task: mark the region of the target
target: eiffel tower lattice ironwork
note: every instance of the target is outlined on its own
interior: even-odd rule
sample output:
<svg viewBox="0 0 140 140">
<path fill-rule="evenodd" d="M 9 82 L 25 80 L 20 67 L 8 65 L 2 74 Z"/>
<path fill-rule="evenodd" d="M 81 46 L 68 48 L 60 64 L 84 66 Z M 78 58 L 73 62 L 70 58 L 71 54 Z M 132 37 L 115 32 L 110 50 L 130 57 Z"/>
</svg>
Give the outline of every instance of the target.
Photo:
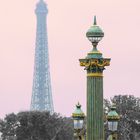
<svg viewBox="0 0 140 140">
<path fill-rule="evenodd" d="M 43 111 L 50 111 L 50 113 L 52 113 L 54 112 L 52 96 L 51 83 L 50 75 L 49 62 L 48 48 L 47 33 L 47 24 L 46 19 L 48 12 L 47 6 L 45 2 L 42 0 L 41 0 L 37 3 L 35 11 L 37 18 L 37 23 L 36 40 L 35 59 L 34 70 L 33 83 L 32 94 L 31 105 L 30 109 L 32 110 Z"/>
</svg>

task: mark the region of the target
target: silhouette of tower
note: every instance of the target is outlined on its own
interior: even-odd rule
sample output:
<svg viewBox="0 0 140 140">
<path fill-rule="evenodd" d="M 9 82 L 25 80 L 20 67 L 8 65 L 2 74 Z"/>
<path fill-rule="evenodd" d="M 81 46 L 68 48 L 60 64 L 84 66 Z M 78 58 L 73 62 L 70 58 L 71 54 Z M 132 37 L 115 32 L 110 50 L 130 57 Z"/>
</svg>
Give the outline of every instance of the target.
<svg viewBox="0 0 140 140">
<path fill-rule="evenodd" d="M 46 3 L 43 0 L 39 0 L 39 1 L 36 6 L 35 13 L 37 17 L 37 23 L 36 40 L 35 59 L 34 69 L 33 84 L 32 93 L 31 106 L 31 110 L 46 111 L 50 111 L 50 113 L 53 113 L 54 110 L 53 105 L 52 95 L 51 84 L 50 74 L 49 65 L 48 45 L 47 38 L 47 28 L 46 18 L 48 11 Z"/>
</svg>

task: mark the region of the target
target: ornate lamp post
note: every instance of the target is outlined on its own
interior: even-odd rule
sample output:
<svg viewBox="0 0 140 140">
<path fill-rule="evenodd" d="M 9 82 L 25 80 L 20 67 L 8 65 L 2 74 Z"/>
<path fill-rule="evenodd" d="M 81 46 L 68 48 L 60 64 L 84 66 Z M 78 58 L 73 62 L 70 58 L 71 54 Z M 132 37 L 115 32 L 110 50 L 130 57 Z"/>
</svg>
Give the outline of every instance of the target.
<svg viewBox="0 0 140 140">
<path fill-rule="evenodd" d="M 108 129 L 112 134 L 112 136 L 111 136 L 113 140 L 117 140 L 117 133 L 118 127 L 118 123 L 120 119 L 120 117 L 116 111 L 116 108 L 114 104 L 111 108 L 111 110 L 108 114 L 107 117 L 108 125 Z"/>
<path fill-rule="evenodd" d="M 104 58 L 102 57 L 102 53 L 98 51 L 97 46 L 100 40 L 104 37 L 104 33 L 100 27 L 98 26 L 97 25 L 96 21 L 96 17 L 94 17 L 94 23 L 87 32 L 86 35 L 90 42 L 92 43 L 93 47 L 92 51 L 87 54 L 86 58 L 78 60 L 80 61 L 80 66 L 84 66 L 86 71 L 87 71 L 87 140 L 104 140 L 104 124 L 103 105 L 103 71 L 105 68 L 105 66 L 109 66 L 110 64 L 110 58 Z"/>
<path fill-rule="evenodd" d="M 84 132 L 83 128 L 85 115 L 81 109 L 81 105 L 79 103 L 76 105 L 76 109 L 72 115 L 74 123 L 74 134 L 75 138 L 77 138 L 79 140 L 84 140 L 84 133 L 82 132 Z"/>
</svg>

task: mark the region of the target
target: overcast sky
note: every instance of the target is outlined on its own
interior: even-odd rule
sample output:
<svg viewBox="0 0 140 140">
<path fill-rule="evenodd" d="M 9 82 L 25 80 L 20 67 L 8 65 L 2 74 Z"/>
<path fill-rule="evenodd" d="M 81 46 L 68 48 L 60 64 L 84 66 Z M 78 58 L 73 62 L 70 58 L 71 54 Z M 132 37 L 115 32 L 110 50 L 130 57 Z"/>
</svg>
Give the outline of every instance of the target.
<svg viewBox="0 0 140 140">
<path fill-rule="evenodd" d="M 103 53 L 103 56 L 111 58 L 111 64 L 104 72 L 104 97 L 109 98 L 117 94 L 132 94 L 140 98 L 140 86 L 139 82 L 140 76 L 140 24 L 140 0 L 62 0 L 47 0 L 48 7 L 49 11 L 47 24 L 48 30 L 49 54 L 51 71 L 52 89 L 55 111 L 65 115 L 70 116 L 74 109 L 75 105 L 78 101 L 82 104 L 84 112 L 86 109 L 86 72 L 83 67 L 79 66 L 78 58 L 84 58 L 92 48 L 90 43 L 85 36 L 86 32 L 93 22 L 93 16 L 97 15 L 97 24 L 102 28 L 105 33 L 105 37 L 101 41 L 98 46 L 99 50 Z M 37 0 L 3 0 L 0 5 L 0 117 L 2 117 L 6 114 L 12 112 L 17 112 L 25 110 L 29 110 L 32 90 L 33 74 L 36 28 L 36 18 L 34 11 Z"/>
</svg>

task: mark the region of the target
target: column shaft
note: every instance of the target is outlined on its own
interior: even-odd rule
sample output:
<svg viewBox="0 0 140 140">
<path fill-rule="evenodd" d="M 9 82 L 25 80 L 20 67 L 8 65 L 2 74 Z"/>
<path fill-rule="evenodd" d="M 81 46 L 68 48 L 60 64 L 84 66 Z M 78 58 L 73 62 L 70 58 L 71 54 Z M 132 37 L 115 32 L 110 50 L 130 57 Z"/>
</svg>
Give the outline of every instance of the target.
<svg viewBox="0 0 140 140">
<path fill-rule="evenodd" d="M 87 140 L 104 140 L 104 131 L 103 114 L 103 77 L 98 77 L 88 76 L 87 79 Z"/>
</svg>

